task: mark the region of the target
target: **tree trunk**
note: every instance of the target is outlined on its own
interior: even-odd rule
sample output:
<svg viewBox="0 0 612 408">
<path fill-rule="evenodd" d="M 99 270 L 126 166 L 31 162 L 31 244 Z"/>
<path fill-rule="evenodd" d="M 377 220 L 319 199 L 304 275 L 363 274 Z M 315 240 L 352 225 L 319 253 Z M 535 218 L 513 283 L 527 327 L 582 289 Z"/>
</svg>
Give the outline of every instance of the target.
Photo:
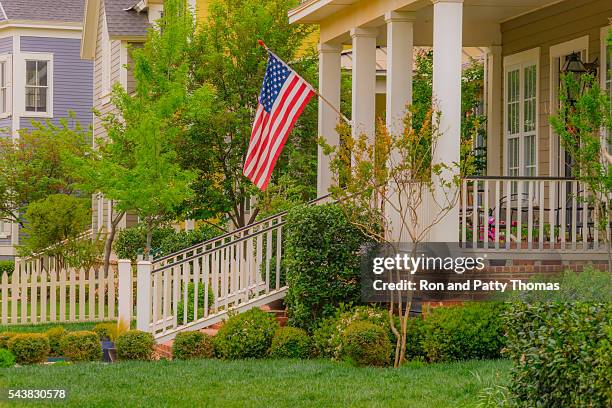
<svg viewBox="0 0 612 408">
<path fill-rule="evenodd" d="M 151 223 L 147 223 L 147 227 L 146 242 L 145 252 L 143 258 L 145 260 L 150 260 L 151 245 L 152 239 L 153 224 Z"/>
<path fill-rule="evenodd" d="M 104 257 L 104 270 L 105 276 L 108 276 L 108 273 L 110 265 L 110 258 L 112 250 L 112 245 L 114 241 L 114 237 L 115 237 L 118 224 L 125 214 L 125 211 L 118 213 L 115 218 L 111 219 L 111 228 L 105 242 Z M 111 210 L 111 217 L 112 215 L 112 208 Z"/>
</svg>

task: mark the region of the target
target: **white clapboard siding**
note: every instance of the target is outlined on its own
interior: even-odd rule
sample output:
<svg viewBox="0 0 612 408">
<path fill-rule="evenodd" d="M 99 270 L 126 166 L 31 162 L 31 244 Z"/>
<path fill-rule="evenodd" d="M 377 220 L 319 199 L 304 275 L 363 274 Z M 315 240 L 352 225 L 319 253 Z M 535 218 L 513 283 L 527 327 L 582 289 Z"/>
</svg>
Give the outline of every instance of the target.
<svg viewBox="0 0 612 408">
<path fill-rule="evenodd" d="M 52 323 L 53 322 L 82 322 L 112 320 L 117 318 L 118 307 L 115 305 L 118 281 L 116 267 L 112 265 L 107 275 L 100 265 L 88 269 L 63 267 L 53 259 L 31 260 L 24 262 L 17 259 L 14 273 L 10 275 L 5 271 L 0 277 L 0 324 L 5 325 Z"/>
</svg>

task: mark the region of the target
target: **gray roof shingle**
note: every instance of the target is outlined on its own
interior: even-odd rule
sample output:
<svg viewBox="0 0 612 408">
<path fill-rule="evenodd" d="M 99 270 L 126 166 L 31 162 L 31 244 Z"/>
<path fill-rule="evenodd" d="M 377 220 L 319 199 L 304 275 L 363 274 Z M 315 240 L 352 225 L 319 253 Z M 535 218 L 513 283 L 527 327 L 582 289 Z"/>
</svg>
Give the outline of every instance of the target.
<svg viewBox="0 0 612 408">
<path fill-rule="evenodd" d="M 72 22 L 83 22 L 85 0 L 2 0 L 0 2 L 9 20 L 24 20 L 47 21 Z M 0 16 L 4 19 L 4 15 Z"/>
<path fill-rule="evenodd" d="M 146 12 L 138 12 L 134 10 L 125 11 L 135 4 L 138 0 L 104 0 L 104 6 L 106 14 L 108 31 L 110 36 L 127 37 L 146 37 L 147 30 L 150 26 Z"/>
</svg>

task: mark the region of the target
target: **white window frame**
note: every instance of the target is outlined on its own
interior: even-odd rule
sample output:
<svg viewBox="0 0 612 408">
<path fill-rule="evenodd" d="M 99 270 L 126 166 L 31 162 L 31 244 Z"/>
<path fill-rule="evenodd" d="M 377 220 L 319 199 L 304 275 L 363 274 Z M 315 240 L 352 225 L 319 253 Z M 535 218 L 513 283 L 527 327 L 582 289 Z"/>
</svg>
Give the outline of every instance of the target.
<svg viewBox="0 0 612 408">
<path fill-rule="evenodd" d="M 510 138 L 518 138 L 519 142 L 519 177 L 525 176 L 525 146 L 524 142 L 526 135 L 523 127 L 524 123 L 523 95 L 524 93 L 524 67 L 532 65 L 536 66 L 536 74 L 535 115 L 535 133 L 534 137 L 535 141 L 535 169 L 534 174 L 530 177 L 536 177 L 539 173 L 538 165 L 539 147 L 539 105 L 540 97 L 539 93 L 540 85 L 540 47 L 531 49 L 504 57 L 503 62 L 503 85 L 504 89 L 503 102 L 503 174 L 508 177 L 509 173 L 508 168 L 509 154 L 508 143 Z M 508 96 L 507 76 L 508 72 L 516 70 L 517 66 L 519 69 L 519 123 L 520 130 L 518 134 L 510 136 L 508 132 L 508 114 L 507 110 Z"/>
<path fill-rule="evenodd" d="M 107 26 L 106 17 L 103 17 L 103 28 L 102 39 L 100 42 L 100 47 L 101 56 L 100 60 L 101 68 L 101 97 L 103 100 L 103 104 L 110 102 L 110 95 L 112 87 L 112 66 L 111 62 L 112 58 L 112 42 L 109 37 Z"/>
<path fill-rule="evenodd" d="M 49 53 L 21 52 L 19 56 L 19 60 L 16 72 L 23 73 L 18 77 L 19 82 L 17 89 L 16 98 L 19 98 L 19 116 L 24 117 L 51 118 L 53 117 L 54 81 L 53 54 Z M 38 112 L 26 111 L 25 101 L 26 89 L 26 61 L 33 61 L 31 60 L 46 61 L 47 63 L 47 110 L 44 112 Z"/>
<path fill-rule="evenodd" d="M 5 118 L 11 116 L 12 112 L 12 54 L 4 54 L 0 56 L 0 64 L 4 64 L 5 68 L 5 84 L 4 88 L 6 89 L 6 104 L 4 112 L 0 111 L 0 118 Z"/>
<path fill-rule="evenodd" d="M 558 97 L 555 93 L 557 89 L 556 81 L 558 81 L 558 75 L 555 71 L 554 60 L 561 57 L 568 55 L 574 52 L 584 52 L 588 60 L 589 52 L 589 36 L 585 35 L 568 41 L 551 46 L 549 50 L 549 115 L 555 115 L 558 111 Z M 549 128 L 549 140 L 550 162 L 549 167 L 550 175 L 555 176 L 561 176 L 560 161 L 560 157 L 564 156 L 564 150 L 560 142 L 559 137 L 554 131 L 551 125 Z"/>
</svg>

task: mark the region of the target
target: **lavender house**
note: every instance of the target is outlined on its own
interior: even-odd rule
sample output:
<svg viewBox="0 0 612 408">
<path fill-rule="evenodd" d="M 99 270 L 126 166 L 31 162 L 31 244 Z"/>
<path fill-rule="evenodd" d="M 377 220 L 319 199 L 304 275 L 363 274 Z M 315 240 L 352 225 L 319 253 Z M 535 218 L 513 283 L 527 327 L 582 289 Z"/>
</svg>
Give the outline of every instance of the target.
<svg viewBox="0 0 612 408">
<path fill-rule="evenodd" d="M 31 126 L 32 120 L 51 120 L 55 122 L 68 115 L 68 111 L 74 111 L 79 122 L 86 128 L 92 123 L 93 89 L 93 62 L 80 59 L 82 23 L 85 3 L 81 0 L 1 0 L 0 5 L 0 129 L 0 137 L 17 138 L 19 129 Z M 14 245 L 18 243 L 18 227 L 0 220 L 0 259 L 14 257 Z"/>
</svg>

